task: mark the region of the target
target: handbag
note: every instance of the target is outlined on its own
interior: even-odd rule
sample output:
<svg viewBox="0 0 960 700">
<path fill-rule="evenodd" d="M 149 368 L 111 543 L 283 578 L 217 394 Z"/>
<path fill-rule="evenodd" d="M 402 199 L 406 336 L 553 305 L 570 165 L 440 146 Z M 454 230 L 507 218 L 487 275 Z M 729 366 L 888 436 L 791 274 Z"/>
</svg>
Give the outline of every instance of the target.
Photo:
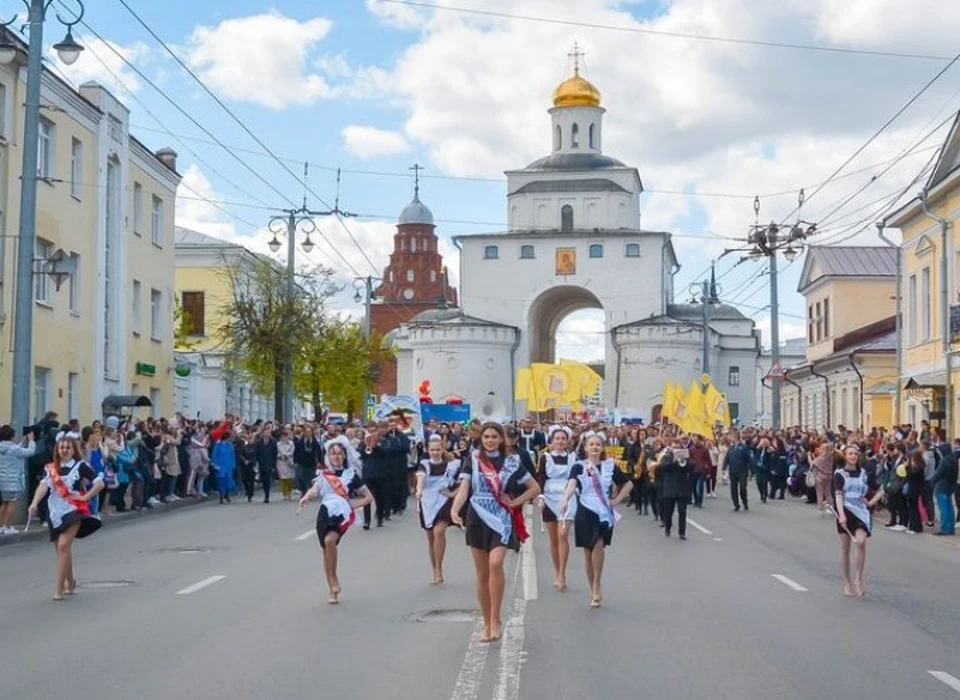
<svg viewBox="0 0 960 700">
<path fill-rule="evenodd" d="M 116 489 L 118 485 L 118 481 L 116 473 L 112 463 L 107 461 L 102 475 L 106 488 L 110 490 Z"/>
<path fill-rule="evenodd" d="M 808 471 L 805 475 L 804 482 L 807 488 L 815 488 L 816 484 L 816 479 L 815 475 L 812 471 Z"/>
</svg>

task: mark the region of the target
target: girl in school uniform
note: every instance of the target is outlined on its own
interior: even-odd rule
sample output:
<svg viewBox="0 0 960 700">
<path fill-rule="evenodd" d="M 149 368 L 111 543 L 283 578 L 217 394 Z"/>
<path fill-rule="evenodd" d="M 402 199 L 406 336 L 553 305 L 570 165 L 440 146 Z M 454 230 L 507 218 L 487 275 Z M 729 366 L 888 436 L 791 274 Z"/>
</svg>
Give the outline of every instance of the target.
<svg viewBox="0 0 960 700">
<path fill-rule="evenodd" d="M 566 590 L 566 572 L 570 549 L 568 524 L 573 521 L 576 511 L 576 503 L 571 504 L 565 511 L 562 507 L 566 488 L 570 478 L 570 472 L 576 460 L 575 455 L 567 451 L 568 442 L 572 432 L 569 428 L 553 425 L 548 429 L 548 447 L 540 456 L 536 475 L 543 491 L 538 498 L 542 520 L 549 537 L 551 557 L 555 572 L 555 588 L 561 592 Z"/>
<path fill-rule="evenodd" d="M 416 470 L 415 497 L 418 504 L 420 523 L 426 535 L 428 552 L 433 574 L 432 585 L 439 585 L 444 582 L 443 565 L 446 548 L 446 529 L 451 523 L 451 509 L 460 461 L 452 458 L 445 450 L 445 438 L 436 432 L 429 439 L 427 445 L 427 457 L 419 461 Z"/>
</svg>

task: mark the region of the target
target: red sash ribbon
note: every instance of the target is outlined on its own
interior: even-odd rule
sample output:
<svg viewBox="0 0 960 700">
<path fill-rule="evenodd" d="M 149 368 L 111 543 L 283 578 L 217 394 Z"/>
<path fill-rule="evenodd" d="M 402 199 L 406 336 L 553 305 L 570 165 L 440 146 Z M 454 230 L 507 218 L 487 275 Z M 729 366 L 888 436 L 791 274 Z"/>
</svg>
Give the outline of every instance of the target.
<svg viewBox="0 0 960 700">
<path fill-rule="evenodd" d="M 321 473 L 324 477 L 329 485 L 337 495 L 344 499 L 349 503 L 349 495 L 340 478 L 334 473 L 328 470 L 323 470 Z M 351 504 L 349 517 L 337 528 L 340 534 L 344 534 L 355 521 L 356 517 L 356 513 Z"/>
<path fill-rule="evenodd" d="M 478 452 L 478 464 L 481 474 L 486 481 L 496 502 L 510 513 L 513 529 L 521 543 L 526 541 L 529 537 L 521 509 L 510 507 L 506 502 L 503 496 L 503 486 L 498 471 L 484 454 Z"/>
<path fill-rule="evenodd" d="M 85 516 L 90 514 L 90 509 L 89 502 L 77 495 L 71 492 L 60 476 L 59 469 L 55 463 L 51 463 L 46 466 L 46 470 L 49 478 L 54 489 L 63 500 L 73 505 L 77 512 Z"/>
</svg>

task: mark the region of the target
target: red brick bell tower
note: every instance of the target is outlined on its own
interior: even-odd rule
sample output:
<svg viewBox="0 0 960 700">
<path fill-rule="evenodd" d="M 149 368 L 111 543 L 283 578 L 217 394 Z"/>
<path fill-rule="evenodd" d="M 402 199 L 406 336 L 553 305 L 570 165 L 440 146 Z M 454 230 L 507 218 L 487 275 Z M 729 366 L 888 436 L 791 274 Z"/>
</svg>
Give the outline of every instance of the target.
<svg viewBox="0 0 960 700">
<path fill-rule="evenodd" d="M 371 327 L 374 333 L 384 336 L 423 311 L 443 307 L 456 307 L 458 303 L 456 290 L 448 284 L 447 272 L 438 249 L 438 243 L 432 211 L 419 200 L 419 164 L 411 168 L 415 173 L 415 187 L 413 200 L 400 212 L 394 237 L 394 248 L 383 274 L 383 281 L 376 290 L 371 306 Z M 377 395 L 398 393 L 396 360 L 381 365 L 376 391 Z M 409 391 L 409 387 L 403 387 L 401 393 Z"/>
</svg>

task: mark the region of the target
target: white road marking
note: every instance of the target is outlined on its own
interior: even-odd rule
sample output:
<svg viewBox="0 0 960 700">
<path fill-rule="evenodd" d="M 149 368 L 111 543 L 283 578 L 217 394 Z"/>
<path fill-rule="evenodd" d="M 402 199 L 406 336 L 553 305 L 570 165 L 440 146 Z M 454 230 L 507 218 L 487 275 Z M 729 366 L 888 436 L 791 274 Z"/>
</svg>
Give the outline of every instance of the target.
<svg viewBox="0 0 960 700">
<path fill-rule="evenodd" d="M 787 577 L 781 574 L 771 574 L 772 577 L 794 590 L 800 592 L 808 592 L 807 588 Z"/>
<path fill-rule="evenodd" d="M 489 643 L 481 642 L 480 638 L 484 632 L 484 624 L 482 618 L 476 624 L 450 700 L 476 700 L 479 693 L 487 658 Z"/>
<path fill-rule="evenodd" d="M 928 673 L 940 681 L 954 690 L 960 692 L 960 679 L 959 679 L 948 673 L 940 671 L 929 670 Z"/>
<path fill-rule="evenodd" d="M 723 542 L 723 538 L 721 537 L 713 537 L 713 541 L 719 542 Z"/>
<path fill-rule="evenodd" d="M 525 636 L 525 614 L 528 601 L 537 599 L 536 563 L 532 536 L 521 546 L 520 555 L 521 559 L 516 576 L 522 575 L 523 585 L 523 596 L 515 595 L 511 611 L 504 628 L 501 643 L 498 677 L 493 696 L 495 700 L 518 700 L 520 693 L 520 674 L 524 658 L 523 647 Z M 528 519 L 528 529 L 532 521 Z"/>
<path fill-rule="evenodd" d="M 695 521 L 688 517 L 687 519 L 687 523 L 704 534 L 709 536 L 713 534 L 712 532 Z"/>
<path fill-rule="evenodd" d="M 309 530 L 293 538 L 297 541 L 303 541 L 316 534 L 316 530 Z"/>
<path fill-rule="evenodd" d="M 224 575 L 215 575 L 207 578 L 192 585 L 177 591 L 176 595 L 189 595 L 218 582 L 226 578 Z"/>
<path fill-rule="evenodd" d="M 538 580 L 535 551 L 533 547 L 533 535 L 531 534 L 530 539 L 521 546 L 521 560 L 520 565 L 522 570 L 524 591 L 524 597 L 526 601 L 535 600 L 538 598 Z M 527 517 L 525 522 L 528 532 L 532 533 L 532 528 L 533 521 L 532 517 Z M 532 510 L 530 512 L 532 516 Z"/>
</svg>

